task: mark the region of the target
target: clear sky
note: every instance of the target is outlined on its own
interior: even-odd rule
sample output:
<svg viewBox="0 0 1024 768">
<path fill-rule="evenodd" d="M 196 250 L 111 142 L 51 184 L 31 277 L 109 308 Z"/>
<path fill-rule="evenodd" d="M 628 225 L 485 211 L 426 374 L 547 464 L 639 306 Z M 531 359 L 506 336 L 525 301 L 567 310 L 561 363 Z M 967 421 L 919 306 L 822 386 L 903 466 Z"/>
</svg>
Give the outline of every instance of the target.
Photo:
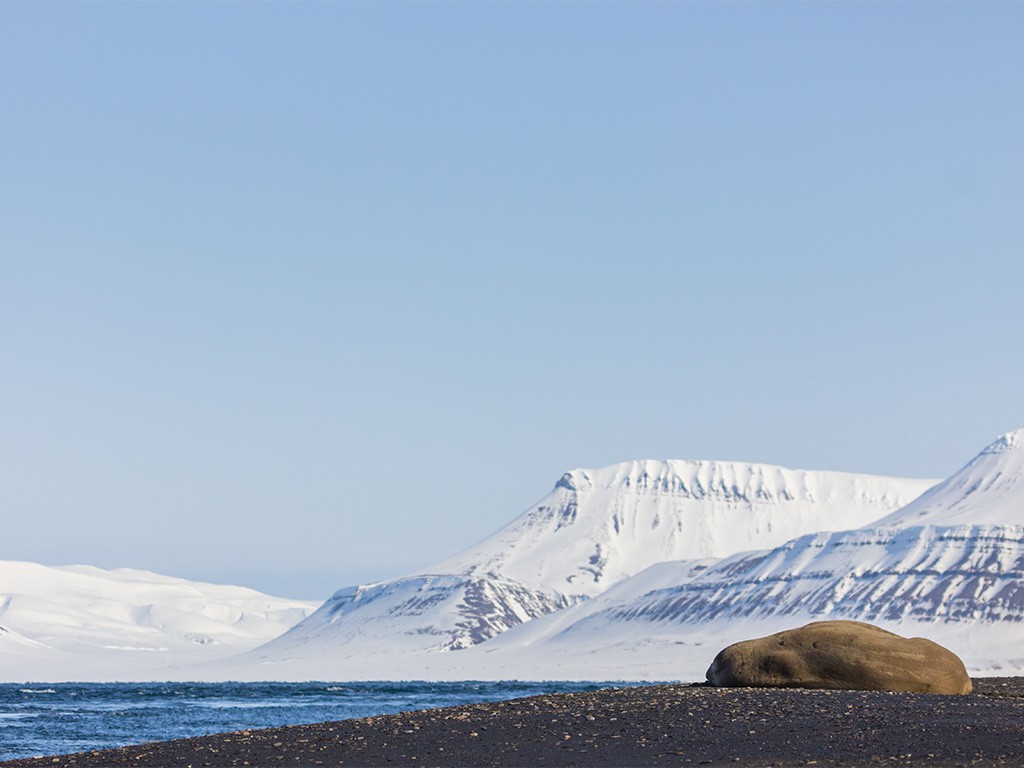
<svg viewBox="0 0 1024 768">
<path fill-rule="evenodd" d="M 638 458 L 714 458 L 905 476 L 945 477 L 1000 433 L 1024 424 L 1024 3 L 377 3 L 3 3 L 0 14 L 0 559 L 126 566 L 316 598 L 347 584 L 403 574 L 468 546 L 504 524 L 548 492 L 563 471 Z"/>
</svg>

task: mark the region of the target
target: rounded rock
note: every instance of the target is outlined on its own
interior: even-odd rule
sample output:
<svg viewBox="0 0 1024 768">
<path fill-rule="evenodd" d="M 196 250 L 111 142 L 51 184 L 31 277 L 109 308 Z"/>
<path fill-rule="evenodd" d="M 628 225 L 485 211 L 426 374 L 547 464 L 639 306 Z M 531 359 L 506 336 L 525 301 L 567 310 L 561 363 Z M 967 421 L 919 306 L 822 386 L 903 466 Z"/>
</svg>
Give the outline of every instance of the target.
<svg viewBox="0 0 1024 768">
<path fill-rule="evenodd" d="M 760 638 L 739 642 L 724 649 L 716 656 L 706 674 L 707 680 L 714 686 L 737 687 L 810 688 L 947 694 L 966 694 L 971 692 L 972 684 L 961 659 L 951 651 L 925 638 L 906 638 L 873 625 L 854 621 L 822 621 Z"/>
</svg>

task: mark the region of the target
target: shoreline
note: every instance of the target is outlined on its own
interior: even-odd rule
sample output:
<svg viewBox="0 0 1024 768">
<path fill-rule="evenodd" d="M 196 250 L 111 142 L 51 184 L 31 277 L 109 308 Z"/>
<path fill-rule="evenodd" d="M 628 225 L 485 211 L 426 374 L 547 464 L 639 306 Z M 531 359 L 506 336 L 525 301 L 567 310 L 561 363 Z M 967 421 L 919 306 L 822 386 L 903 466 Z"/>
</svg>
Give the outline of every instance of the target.
<svg viewBox="0 0 1024 768">
<path fill-rule="evenodd" d="M 349 720 L 219 734 L 91 752 L 0 762 L 5 768 L 50 767 L 99 768 L 167 768 L 286 765 L 313 766 L 482 766 L 813 765 L 1024 765 L 1024 678 L 975 678 L 975 693 L 959 696 L 821 690 L 716 688 L 700 684 L 677 684 L 546 695 Z"/>
</svg>

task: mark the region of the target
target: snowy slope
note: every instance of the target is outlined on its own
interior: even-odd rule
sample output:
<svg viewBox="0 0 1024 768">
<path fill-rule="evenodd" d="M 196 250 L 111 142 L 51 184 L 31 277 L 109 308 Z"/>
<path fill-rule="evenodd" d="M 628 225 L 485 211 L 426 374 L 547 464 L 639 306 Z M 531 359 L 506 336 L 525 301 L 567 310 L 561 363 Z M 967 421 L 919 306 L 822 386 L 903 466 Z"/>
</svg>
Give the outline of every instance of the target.
<svg viewBox="0 0 1024 768">
<path fill-rule="evenodd" d="M 961 470 L 933 488 L 912 503 L 875 523 L 879 527 L 902 527 L 927 524 L 947 525 L 986 524 L 1024 525 L 1024 429 L 1018 429 L 1001 436 L 983 450 Z"/>
<path fill-rule="evenodd" d="M 574 634 L 592 617 L 598 617 L 598 621 L 607 622 L 609 616 L 617 617 L 620 613 L 645 602 L 668 588 L 676 589 L 698 578 L 721 561 L 715 558 L 663 562 L 649 567 L 635 576 L 623 580 L 600 595 L 562 610 L 520 625 L 489 642 L 486 648 L 491 652 L 502 651 L 539 645 L 565 633 Z"/>
<path fill-rule="evenodd" d="M 180 664 L 238 653 L 275 637 L 311 613 L 319 603 L 271 597 L 246 588 L 199 583 L 132 569 L 105 570 L 86 566 L 52 567 L 23 562 L 0 561 L 0 680 L 21 681 L 28 679 L 104 679 L 143 675 L 143 670 L 155 671 L 168 664 Z"/>
<path fill-rule="evenodd" d="M 318 611 L 292 629 L 277 642 L 253 652 L 252 658 L 261 660 L 272 656 L 271 650 L 283 645 L 293 650 L 297 647 L 316 648 L 338 656 L 361 658 L 368 654 L 392 654 L 418 650 L 443 651 L 459 650 L 477 644 L 531 618 L 567 607 L 571 602 L 563 595 L 532 590 L 516 582 L 499 578 L 469 578 L 462 576 L 437 575 L 407 577 L 377 584 L 340 590 Z"/>
<path fill-rule="evenodd" d="M 341 674 L 359 674 L 371 656 L 462 650 L 489 640 L 514 627 L 591 598 L 623 579 L 661 561 L 722 556 L 757 545 L 768 546 L 804 532 L 855 526 L 877 519 L 913 499 L 936 482 L 788 469 L 769 465 L 704 461 L 633 461 L 596 470 L 577 470 L 564 475 L 549 495 L 495 535 L 432 568 L 407 577 L 338 591 L 314 614 L 281 637 L 244 657 L 255 664 L 270 665 L 287 660 L 289 667 L 301 668 L 304 659 L 356 659 L 361 666 L 352 670 L 343 665 Z"/>
<path fill-rule="evenodd" d="M 612 621 L 665 621 L 683 624 L 777 616 L 846 618 L 866 621 L 1021 622 L 1024 618 L 1024 526 L 917 526 L 906 529 L 869 529 L 804 536 L 771 551 L 733 556 L 705 569 L 696 579 L 650 591 L 639 599 L 606 608 L 601 618 Z"/>
</svg>

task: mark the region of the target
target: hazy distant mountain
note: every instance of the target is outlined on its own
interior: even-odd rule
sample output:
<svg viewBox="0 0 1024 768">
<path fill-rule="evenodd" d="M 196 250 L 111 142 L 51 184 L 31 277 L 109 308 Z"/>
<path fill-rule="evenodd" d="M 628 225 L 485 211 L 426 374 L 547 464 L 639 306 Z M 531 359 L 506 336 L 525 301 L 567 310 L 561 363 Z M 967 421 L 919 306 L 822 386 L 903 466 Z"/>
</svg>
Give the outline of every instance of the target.
<svg viewBox="0 0 1024 768">
<path fill-rule="evenodd" d="M 132 569 L 105 570 L 86 566 L 50 567 L 31 563 L 0 561 L 0 680 L 111 679 L 131 677 L 141 670 L 148 676 L 163 666 L 194 662 L 239 653 L 275 637 L 311 613 L 320 603 L 271 597 L 247 588 L 199 583 Z"/>
</svg>

